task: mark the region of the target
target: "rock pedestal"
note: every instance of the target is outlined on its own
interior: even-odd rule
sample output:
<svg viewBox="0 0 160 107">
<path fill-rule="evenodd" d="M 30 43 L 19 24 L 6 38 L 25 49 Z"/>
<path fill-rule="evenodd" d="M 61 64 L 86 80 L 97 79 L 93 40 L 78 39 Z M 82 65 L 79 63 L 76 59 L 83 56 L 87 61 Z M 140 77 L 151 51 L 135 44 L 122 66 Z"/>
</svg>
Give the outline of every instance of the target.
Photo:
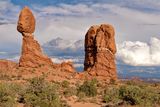
<svg viewBox="0 0 160 107">
<path fill-rule="evenodd" d="M 49 59 L 46 55 L 45 56 L 42 52 L 41 48 L 39 44 L 35 39 L 34 41 L 34 37 L 32 33 L 34 33 L 35 29 L 35 22 L 36 22 L 34 17 L 32 13 L 28 7 L 24 7 L 21 12 L 19 17 L 17 29 L 22 35 L 23 37 L 23 41 L 21 57 L 20 56 L 19 65 L 21 67 L 38 67 L 46 65 L 52 66 L 53 64 L 50 58 Z"/>
<path fill-rule="evenodd" d="M 110 80 L 116 80 L 117 78 L 116 67 L 115 60 L 116 46 L 114 36 L 115 35 L 114 28 L 110 25 L 103 24 L 100 26 L 92 26 L 88 31 L 85 37 L 85 53 L 84 70 L 86 71 L 92 76 L 98 76 L 103 79 Z"/>
</svg>

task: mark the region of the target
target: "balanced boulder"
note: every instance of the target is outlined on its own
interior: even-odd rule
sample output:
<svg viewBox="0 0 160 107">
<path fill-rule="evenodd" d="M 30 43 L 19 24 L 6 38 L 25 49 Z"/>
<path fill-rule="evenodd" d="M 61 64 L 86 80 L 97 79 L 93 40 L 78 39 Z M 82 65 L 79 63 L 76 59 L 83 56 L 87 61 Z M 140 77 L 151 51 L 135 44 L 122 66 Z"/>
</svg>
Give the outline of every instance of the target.
<svg viewBox="0 0 160 107">
<path fill-rule="evenodd" d="M 22 51 L 21 56 L 19 62 L 19 66 L 22 67 L 37 67 L 47 65 L 52 66 L 53 64 L 50 58 L 49 58 L 45 55 L 43 54 L 40 46 L 38 42 L 34 39 L 34 35 L 33 34 L 35 30 L 35 22 L 36 22 L 34 17 L 32 13 L 28 7 L 24 7 L 21 12 L 19 18 L 18 23 L 17 30 L 22 34 L 23 38 Z"/>
</svg>

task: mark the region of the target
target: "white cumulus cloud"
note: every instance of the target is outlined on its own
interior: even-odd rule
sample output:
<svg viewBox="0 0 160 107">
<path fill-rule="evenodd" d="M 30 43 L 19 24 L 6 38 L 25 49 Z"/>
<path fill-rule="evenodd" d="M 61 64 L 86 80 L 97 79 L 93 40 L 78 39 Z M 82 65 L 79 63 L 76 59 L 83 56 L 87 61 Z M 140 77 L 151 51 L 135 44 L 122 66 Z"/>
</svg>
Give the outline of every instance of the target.
<svg viewBox="0 0 160 107">
<path fill-rule="evenodd" d="M 118 47 L 117 58 L 124 62 L 126 64 L 132 65 L 135 66 L 159 66 L 160 64 L 160 39 L 153 37 L 152 37 L 149 44 L 148 44 L 144 42 L 136 41 L 134 42 L 130 41 L 126 41 L 121 44 L 118 45 Z"/>
</svg>

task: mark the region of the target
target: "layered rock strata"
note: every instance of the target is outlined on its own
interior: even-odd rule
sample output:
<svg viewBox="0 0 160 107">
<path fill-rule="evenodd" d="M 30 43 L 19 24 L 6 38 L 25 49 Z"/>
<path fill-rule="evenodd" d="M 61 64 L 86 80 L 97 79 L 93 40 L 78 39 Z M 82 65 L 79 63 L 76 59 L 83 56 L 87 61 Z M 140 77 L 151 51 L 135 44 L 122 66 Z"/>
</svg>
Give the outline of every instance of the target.
<svg viewBox="0 0 160 107">
<path fill-rule="evenodd" d="M 116 67 L 115 60 L 116 46 L 115 41 L 115 37 L 114 39 L 115 33 L 114 29 L 111 25 L 105 24 L 103 24 L 99 26 L 92 26 L 88 31 L 85 37 L 85 53 L 84 70 L 86 71 L 92 76 L 98 76 L 104 79 L 111 80 L 116 80 L 117 78 Z"/>
<path fill-rule="evenodd" d="M 35 30 L 35 26 L 36 22 L 34 17 L 32 13 L 28 7 L 24 7 L 21 12 L 19 18 L 18 22 L 17 29 L 22 35 L 23 36 L 23 40 L 21 56 L 19 62 L 19 66 L 22 67 L 37 67 L 45 65 L 49 65 L 52 66 L 53 64 L 50 58 L 49 58 L 45 55 L 44 55 L 38 42 L 34 39 L 34 35 L 33 34 Z"/>
</svg>

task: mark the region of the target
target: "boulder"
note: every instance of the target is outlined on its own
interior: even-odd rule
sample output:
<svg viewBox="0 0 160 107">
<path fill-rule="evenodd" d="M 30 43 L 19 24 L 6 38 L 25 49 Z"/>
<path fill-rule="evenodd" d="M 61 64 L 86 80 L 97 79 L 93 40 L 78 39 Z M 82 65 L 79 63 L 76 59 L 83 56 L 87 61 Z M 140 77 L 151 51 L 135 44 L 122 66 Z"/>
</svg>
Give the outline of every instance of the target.
<svg viewBox="0 0 160 107">
<path fill-rule="evenodd" d="M 31 11 L 28 7 L 24 7 L 20 13 L 18 23 L 17 30 L 21 33 L 33 33 L 35 30 L 35 24 L 36 22 L 34 17 Z"/>
</svg>

